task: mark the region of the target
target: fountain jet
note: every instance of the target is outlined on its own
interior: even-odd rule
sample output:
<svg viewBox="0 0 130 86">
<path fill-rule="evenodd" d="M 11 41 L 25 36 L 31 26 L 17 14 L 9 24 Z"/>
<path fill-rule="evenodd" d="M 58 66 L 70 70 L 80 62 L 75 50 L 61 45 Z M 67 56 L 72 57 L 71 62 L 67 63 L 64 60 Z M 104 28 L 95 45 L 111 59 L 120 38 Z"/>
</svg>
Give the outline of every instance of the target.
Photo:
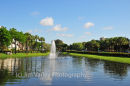
<svg viewBox="0 0 130 86">
<path fill-rule="evenodd" d="M 49 57 L 51 59 L 55 59 L 56 57 L 56 48 L 55 41 L 53 39 L 51 42 L 51 49 Z"/>
</svg>

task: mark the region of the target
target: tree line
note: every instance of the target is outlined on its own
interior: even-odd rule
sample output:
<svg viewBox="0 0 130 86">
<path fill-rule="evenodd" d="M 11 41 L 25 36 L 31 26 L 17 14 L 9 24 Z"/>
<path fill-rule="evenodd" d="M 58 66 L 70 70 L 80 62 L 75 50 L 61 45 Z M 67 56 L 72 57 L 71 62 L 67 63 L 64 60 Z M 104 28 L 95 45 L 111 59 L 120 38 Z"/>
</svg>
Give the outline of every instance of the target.
<svg viewBox="0 0 130 86">
<path fill-rule="evenodd" d="M 44 49 L 48 51 L 50 48 L 49 49 L 50 45 L 45 43 L 45 39 L 44 37 L 40 37 L 37 35 L 33 35 L 27 32 L 25 33 L 21 32 L 23 31 L 18 31 L 14 28 L 12 28 L 8 30 L 7 29 L 7 28 L 3 26 L 1 27 L 0 28 L 0 52 L 8 51 L 9 50 L 8 48 L 9 44 L 10 46 L 13 42 L 15 46 L 16 47 L 10 50 L 15 52 L 13 53 L 17 53 L 17 42 L 19 42 L 23 48 L 22 49 L 21 51 L 29 52 L 38 51 L 43 51 L 43 46 L 44 48 Z"/>
<path fill-rule="evenodd" d="M 85 51 L 98 51 L 113 52 L 127 52 L 130 48 L 130 42 L 128 38 L 124 37 L 113 37 L 111 38 L 106 38 L 98 40 L 92 40 L 87 42 L 83 42 L 75 43 L 69 45 L 65 44 L 62 42 L 61 42 L 57 44 L 55 45 L 57 45 L 59 50 L 61 51 L 70 50 Z M 57 40 L 56 41 L 57 43 Z"/>
<path fill-rule="evenodd" d="M 8 51 L 8 46 L 12 44 L 13 42 L 15 46 L 15 48 L 11 49 L 12 52 L 17 53 L 17 42 L 19 42 L 22 46 L 23 47 L 21 51 L 29 52 L 40 51 L 42 52 L 44 48 L 46 50 L 44 51 L 49 51 L 50 47 L 50 44 L 45 43 L 45 39 L 44 37 L 40 37 L 37 35 L 33 35 L 27 32 L 25 33 L 21 32 L 23 31 L 18 31 L 14 28 L 12 28 L 8 30 L 6 27 L 2 26 L 1 28 L 0 26 L 0 52 L 7 51 Z M 74 43 L 69 45 L 65 44 L 62 40 L 59 39 L 55 40 L 56 45 L 57 49 L 57 51 L 75 50 L 80 51 L 99 51 L 116 52 L 125 52 L 129 50 L 130 48 L 130 42 L 128 38 L 124 37 L 113 37 L 111 38 L 106 38 L 98 40 L 93 40 L 86 42 L 82 42 Z"/>
</svg>

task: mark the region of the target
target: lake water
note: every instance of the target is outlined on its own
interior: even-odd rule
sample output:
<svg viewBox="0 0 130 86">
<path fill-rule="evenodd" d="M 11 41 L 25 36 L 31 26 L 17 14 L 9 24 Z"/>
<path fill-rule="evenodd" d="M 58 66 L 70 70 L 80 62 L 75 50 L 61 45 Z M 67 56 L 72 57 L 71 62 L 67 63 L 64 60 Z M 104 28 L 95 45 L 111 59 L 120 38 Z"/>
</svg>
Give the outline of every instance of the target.
<svg viewBox="0 0 130 86">
<path fill-rule="evenodd" d="M 0 59 L 0 86 L 130 86 L 130 65 L 126 64 L 118 63 L 114 62 L 97 60 L 93 59 L 90 59 L 82 57 L 78 57 L 59 55 L 57 59 L 53 60 L 48 59 L 46 56 L 37 57 L 23 58 L 14 58 Z"/>
</svg>

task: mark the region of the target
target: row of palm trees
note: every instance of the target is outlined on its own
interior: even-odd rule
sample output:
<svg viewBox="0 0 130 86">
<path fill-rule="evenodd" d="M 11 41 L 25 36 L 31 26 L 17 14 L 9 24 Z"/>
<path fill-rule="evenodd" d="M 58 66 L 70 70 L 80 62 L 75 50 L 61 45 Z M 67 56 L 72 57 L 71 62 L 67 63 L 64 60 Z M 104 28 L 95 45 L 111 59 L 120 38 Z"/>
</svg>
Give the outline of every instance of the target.
<svg viewBox="0 0 130 86">
<path fill-rule="evenodd" d="M 31 52 L 34 51 L 38 51 L 40 47 L 42 52 L 43 48 L 43 43 L 45 40 L 45 38 L 44 37 L 40 37 L 37 35 L 33 35 L 27 32 L 26 34 L 25 32 L 26 40 L 26 52 L 28 52 L 28 50 L 31 50 Z"/>
<path fill-rule="evenodd" d="M 68 50 L 80 50 L 95 51 L 100 51 L 115 52 L 128 52 L 129 49 L 130 51 L 130 42 L 128 38 L 124 37 L 114 37 L 110 38 L 106 38 L 98 40 L 92 40 L 87 42 L 77 43 L 73 43 L 73 44 L 68 46 Z"/>
<path fill-rule="evenodd" d="M 119 52 L 123 52 L 127 51 L 130 47 L 129 44 L 130 46 L 130 42 L 128 38 L 124 37 L 115 37 L 111 38 L 107 38 L 104 40 L 100 40 L 100 48 L 101 50 L 114 51 Z"/>
<path fill-rule="evenodd" d="M 6 27 L 2 26 L 1 28 L 0 26 L 0 51 L 2 51 L 2 52 L 6 50 L 8 50 L 8 46 L 12 44 L 15 44 L 15 48 L 13 49 L 12 48 L 12 52 L 14 50 L 15 54 L 17 50 L 16 51 L 17 47 L 17 43 L 20 43 L 18 44 L 22 45 L 22 51 L 26 50 L 26 52 L 30 51 L 33 52 L 31 51 L 36 51 L 41 50 L 42 52 L 43 48 L 43 44 L 45 40 L 45 39 L 44 37 L 40 37 L 37 35 L 33 35 L 27 32 L 25 33 L 24 34 L 21 30 L 21 32 L 16 30 L 15 28 L 12 28 L 8 30 Z"/>
</svg>

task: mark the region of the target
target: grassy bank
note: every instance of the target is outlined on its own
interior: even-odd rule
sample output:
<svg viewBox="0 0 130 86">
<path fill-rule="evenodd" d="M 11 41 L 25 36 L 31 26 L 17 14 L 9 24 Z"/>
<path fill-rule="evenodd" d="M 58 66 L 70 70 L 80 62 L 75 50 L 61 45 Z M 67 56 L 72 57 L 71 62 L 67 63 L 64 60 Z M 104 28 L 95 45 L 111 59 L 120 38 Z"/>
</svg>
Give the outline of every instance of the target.
<svg viewBox="0 0 130 86">
<path fill-rule="evenodd" d="M 73 53 L 85 54 L 89 54 L 92 55 L 90 54 L 95 55 L 108 56 L 113 56 L 116 57 L 114 56 L 121 57 L 130 57 L 130 53 L 120 52 L 105 52 L 91 51 L 80 51 L 72 50 L 68 50 L 64 52 Z"/>
<path fill-rule="evenodd" d="M 126 63 L 130 64 L 130 58 L 122 57 L 117 57 L 109 56 L 105 56 L 93 55 L 85 54 L 71 53 L 64 52 L 63 54 L 66 54 L 74 56 L 87 57 L 87 58 L 98 59 L 110 61 L 118 62 L 122 63 Z"/>
<path fill-rule="evenodd" d="M 9 55 L 1 53 L 0 54 L 0 58 L 9 58 L 12 57 L 10 58 L 17 57 L 15 58 L 20 57 L 28 57 L 41 56 L 45 56 L 49 54 L 49 52 L 45 53 L 20 53 Z"/>
</svg>

